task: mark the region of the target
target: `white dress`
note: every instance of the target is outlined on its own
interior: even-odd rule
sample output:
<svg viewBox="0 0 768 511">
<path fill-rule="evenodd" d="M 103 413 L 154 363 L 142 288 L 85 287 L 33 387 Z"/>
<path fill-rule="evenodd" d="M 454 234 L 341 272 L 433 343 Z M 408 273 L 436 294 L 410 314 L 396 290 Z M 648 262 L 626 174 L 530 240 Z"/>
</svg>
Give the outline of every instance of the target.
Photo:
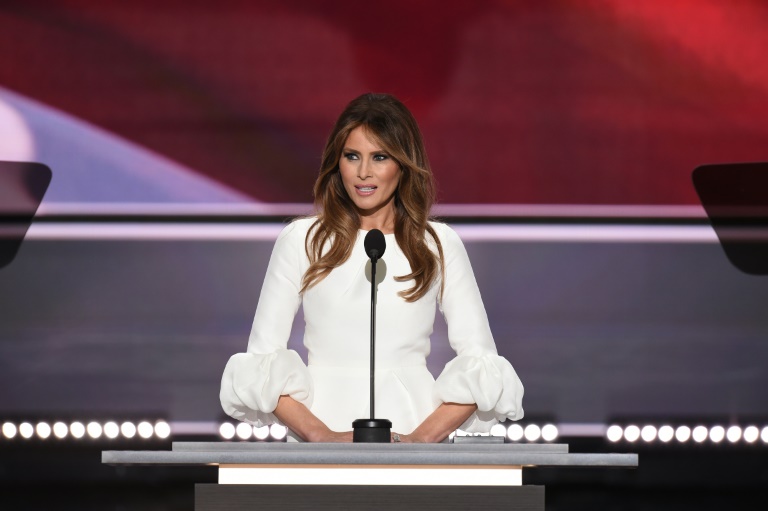
<svg viewBox="0 0 768 511">
<path fill-rule="evenodd" d="M 224 369 L 220 397 L 223 409 L 230 417 L 258 426 L 278 422 L 272 414 L 281 395 L 289 395 L 306 406 L 333 431 L 351 431 L 353 420 L 370 417 L 370 263 L 363 246 L 365 231 L 360 231 L 349 259 L 301 296 L 301 279 L 310 264 L 305 252 L 305 238 L 314 218 L 296 220 L 284 228 L 275 243 L 263 285 L 246 352 L 233 355 Z M 487 432 L 498 420 L 522 418 L 523 387 L 511 364 L 497 353 L 479 290 L 464 246 L 457 234 L 447 224 L 431 223 L 442 243 L 445 259 L 445 286 L 442 302 L 438 304 L 446 320 L 450 345 L 457 354 L 435 381 L 426 364 L 440 286 L 436 281 L 425 296 L 410 304 L 396 294 L 413 286 L 413 282 L 396 282 L 393 277 L 409 274 L 411 267 L 392 234 L 386 235 L 387 249 L 377 265 L 377 275 L 375 409 L 375 416 L 393 421 L 392 432 L 410 433 L 443 402 L 477 404 L 478 410 L 460 428 L 469 432 Z M 308 366 L 287 345 L 293 320 L 302 302 L 305 321 L 304 343 L 308 351 Z"/>
</svg>

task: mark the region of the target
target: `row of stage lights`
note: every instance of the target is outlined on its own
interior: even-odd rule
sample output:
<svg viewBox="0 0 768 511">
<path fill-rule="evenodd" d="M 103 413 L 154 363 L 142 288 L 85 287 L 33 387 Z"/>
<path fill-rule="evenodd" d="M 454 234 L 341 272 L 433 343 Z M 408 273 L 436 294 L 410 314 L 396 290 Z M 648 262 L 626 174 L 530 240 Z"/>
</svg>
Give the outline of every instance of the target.
<svg viewBox="0 0 768 511">
<path fill-rule="evenodd" d="M 2 424 L 0 437 L 7 440 L 18 439 L 93 439 L 167 439 L 172 435 L 172 428 L 167 422 L 160 420 L 155 422 L 145 421 L 135 422 L 127 421 L 120 423 L 114 421 L 100 422 L 95 421 L 85 422 L 76 421 L 68 423 L 60 421 L 51 424 L 45 421 L 35 422 L 25 421 L 17 424 L 9 421 Z M 745 427 L 734 425 L 727 427 L 719 425 L 710 426 L 700 425 L 692 427 L 681 425 L 674 427 L 670 425 L 655 426 L 651 425 L 640 426 L 631 424 L 626 426 L 612 425 L 605 429 L 605 438 L 612 443 L 624 442 L 635 443 L 639 442 L 668 444 L 703 443 L 741 443 L 754 444 L 761 440 L 763 444 L 768 444 L 768 425 L 761 429 L 753 425 Z M 555 424 L 538 425 L 534 424 L 521 425 L 517 423 L 505 424 L 501 423 L 493 426 L 490 431 L 482 436 L 504 437 L 512 442 L 553 442 L 562 434 Z M 217 427 L 220 438 L 230 440 L 285 441 L 288 431 L 284 426 L 278 424 L 257 427 L 244 423 L 223 422 Z M 458 429 L 450 436 L 479 436 Z"/>
<path fill-rule="evenodd" d="M 754 425 L 743 428 L 737 425 L 733 425 L 726 428 L 720 425 L 709 426 L 699 425 L 692 428 L 684 425 L 674 427 L 670 425 L 665 425 L 658 427 L 651 425 L 642 426 L 630 425 L 624 426 L 612 425 L 607 428 L 606 437 L 610 442 L 626 441 L 632 443 L 643 441 L 647 443 L 657 442 L 668 443 L 675 441 L 682 444 L 691 441 L 699 444 L 709 441 L 716 444 L 726 441 L 733 444 L 743 441 L 749 444 L 753 444 L 761 439 L 763 443 L 768 443 L 768 426 L 761 429 Z"/>
<path fill-rule="evenodd" d="M 269 426 L 256 427 L 245 423 L 234 424 L 226 422 L 219 427 L 219 435 L 226 440 L 234 440 L 281 441 L 286 438 L 287 432 L 286 427 L 276 424 Z M 490 436 L 504 436 L 513 441 L 520 441 L 525 440 L 531 442 L 543 441 L 550 442 L 558 438 L 558 430 L 556 426 L 551 424 L 540 426 L 533 424 L 529 424 L 524 427 L 518 424 L 514 424 L 508 427 L 502 424 L 496 424 L 491 429 Z M 458 430 L 450 436 L 472 436 L 472 434 Z"/>
<path fill-rule="evenodd" d="M 153 423 L 146 421 L 135 423 L 128 421 L 119 424 L 113 421 L 102 423 L 94 421 L 85 423 L 77 421 L 69 423 L 59 421 L 52 424 L 45 422 L 38 422 L 34 425 L 29 422 L 22 422 L 17 425 L 11 422 L 5 422 L 2 426 L 2 436 L 8 440 L 16 438 L 27 439 L 35 438 L 45 440 L 52 437 L 61 440 L 69 438 L 80 439 L 97 439 L 106 438 L 111 440 L 120 437 L 127 439 L 138 437 L 144 439 L 158 438 L 165 439 L 171 435 L 170 425 L 164 421 L 160 421 Z"/>
</svg>

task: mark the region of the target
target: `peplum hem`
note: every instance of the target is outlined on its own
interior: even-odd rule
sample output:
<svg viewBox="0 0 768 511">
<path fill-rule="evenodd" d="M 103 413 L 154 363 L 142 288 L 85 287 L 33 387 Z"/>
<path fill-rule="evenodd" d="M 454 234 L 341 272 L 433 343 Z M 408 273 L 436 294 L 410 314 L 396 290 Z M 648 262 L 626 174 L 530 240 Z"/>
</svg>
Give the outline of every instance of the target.
<svg viewBox="0 0 768 511">
<path fill-rule="evenodd" d="M 478 409 L 459 429 L 472 433 L 487 433 L 495 423 L 506 420 L 520 420 L 523 416 L 522 400 L 524 391 L 523 386 L 513 367 L 505 358 L 495 354 L 481 356 L 459 356 L 450 361 L 437 379 L 433 391 L 433 397 L 438 403 L 476 404 Z"/>
<path fill-rule="evenodd" d="M 281 349 L 269 354 L 239 353 L 232 356 L 224 369 L 220 394 L 221 405 L 225 413 L 235 419 L 258 427 L 280 422 L 273 414 L 281 395 L 288 395 L 309 408 L 312 404 L 314 391 L 312 379 L 308 370 L 298 353 L 293 350 Z"/>
</svg>

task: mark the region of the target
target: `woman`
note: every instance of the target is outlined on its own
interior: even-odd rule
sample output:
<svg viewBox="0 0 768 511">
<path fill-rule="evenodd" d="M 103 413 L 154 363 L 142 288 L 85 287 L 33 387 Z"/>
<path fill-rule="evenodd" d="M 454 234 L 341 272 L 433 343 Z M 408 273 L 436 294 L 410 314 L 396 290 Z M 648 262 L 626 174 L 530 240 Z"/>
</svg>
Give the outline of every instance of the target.
<svg viewBox="0 0 768 511">
<path fill-rule="evenodd" d="M 392 420 L 395 440 L 405 442 L 441 442 L 458 427 L 468 431 L 488 431 L 498 420 L 522 418 L 523 387 L 511 364 L 497 354 L 480 294 L 463 244 L 454 231 L 444 224 L 427 221 L 434 198 L 434 185 L 419 127 L 408 109 L 390 94 L 364 94 L 349 103 L 338 119 L 328 139 L 314 193 L 318 216 L 296 220 L 285 228 L 276 241 L 265 278 L 246 353 L 233 355 L 225 368 L 220 396 L 224 412 L 235 418 L 258 426 L 279 420 L 300 441 L 351 442 L 353 420 L 369 417 L 370 262 L 362 244 L 366 233 L 373 228 L 384 232 L 388 248 L 377 266 L 376 416 Z M 446 318 L 450 345 L 458 353 L 435 381 L 426 366 L 437 303 Z M 297 353 L 286 349 L 292 323 L 299 306 L 303 304 L 308 365 L 304 365 Z"/>
</svg>

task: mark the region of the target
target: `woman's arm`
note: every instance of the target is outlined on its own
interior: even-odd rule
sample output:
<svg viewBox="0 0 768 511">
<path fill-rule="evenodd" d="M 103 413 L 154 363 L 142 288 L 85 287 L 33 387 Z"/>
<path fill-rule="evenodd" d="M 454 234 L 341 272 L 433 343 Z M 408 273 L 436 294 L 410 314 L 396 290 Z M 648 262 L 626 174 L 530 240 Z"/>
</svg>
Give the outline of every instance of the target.
<svg viewBox="0 0 768 511">
<path fill-rule="evenodd" d="M 303 404 L 286 395 L 281 395 L 277 405 L 273 413 L 280 421 L 283 424 L 305 441 L 310 442 L 352 442 L 352 432 L 336 432 L 331 430 L 321 421 Z"/>
<path fill-rule="evenodd" d="M 414 443 L 434 443 L 443 441 L 446 438 L 462 424 L 477 410 L 477 406 L 472 404 L 443 403 L 429 416 L 410 435 L 399 435 L 401 442 Z"/>
</svg>

